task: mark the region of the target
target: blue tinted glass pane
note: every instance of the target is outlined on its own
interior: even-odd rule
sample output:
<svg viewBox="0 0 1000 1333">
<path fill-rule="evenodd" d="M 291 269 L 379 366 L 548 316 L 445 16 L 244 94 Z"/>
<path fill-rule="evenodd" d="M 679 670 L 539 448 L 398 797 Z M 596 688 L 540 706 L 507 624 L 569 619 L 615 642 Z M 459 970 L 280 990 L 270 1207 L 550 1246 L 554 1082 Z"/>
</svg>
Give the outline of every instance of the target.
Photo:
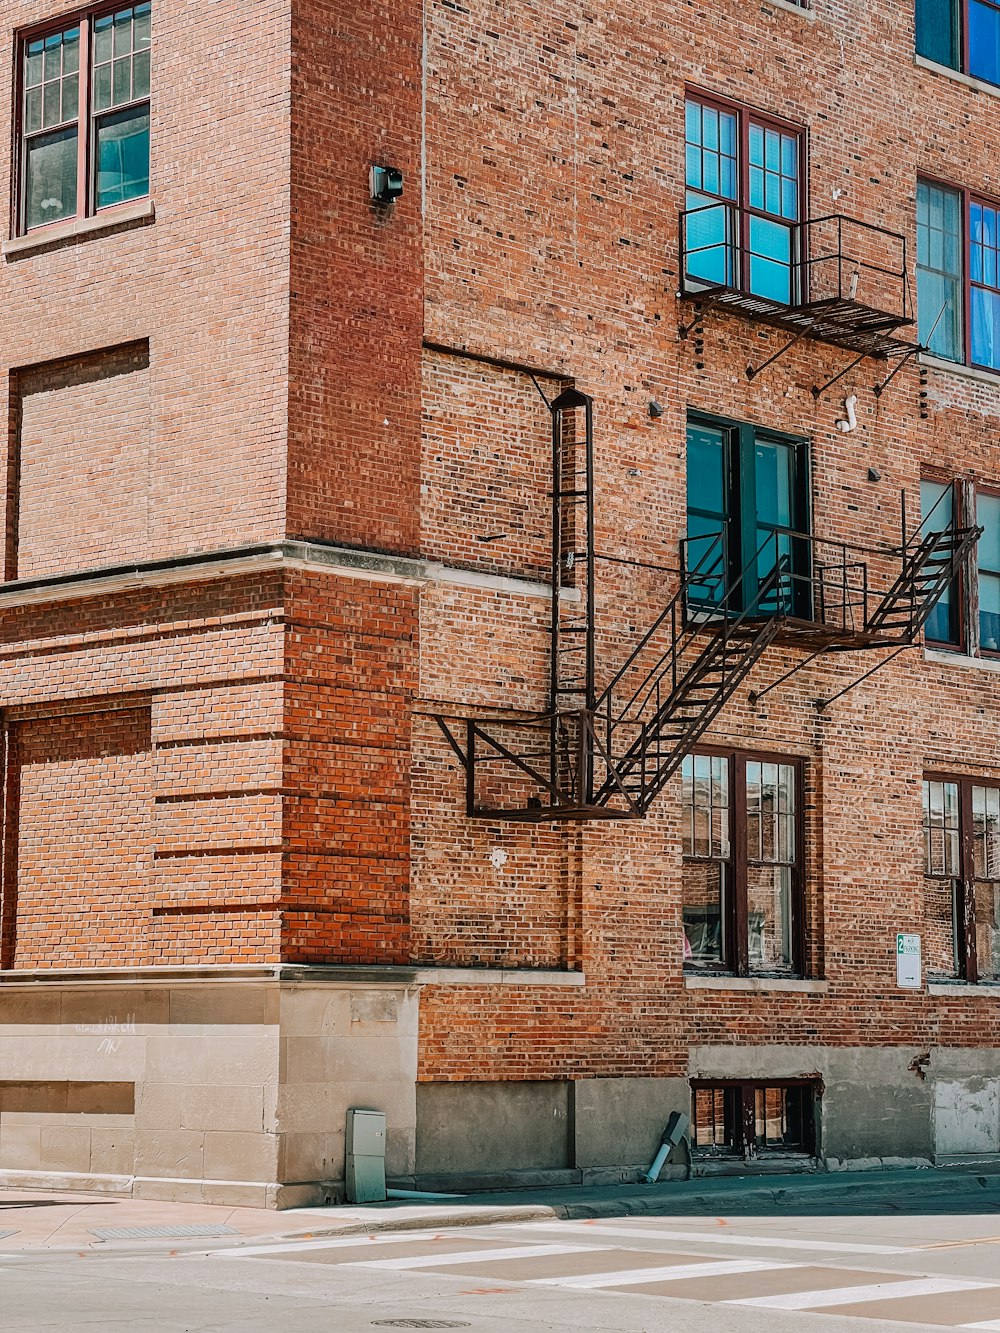
<svg viewBox="0 0 1000 1333">
<path fill-rule="evenodd" d="M 768 170 L 776 172 L 780 170 L 780 135 L 772 130 L 767 130 L 765 134 L 765 161 Z"/>
<path fill-rule="evenodd" d="M 797 175 L 797 140 L 788 136 L 782 136 L 782 158 L 781 169 L 783 174 L 794 179 Z"/>
<path fill-rule="evenodd" d="M 724 436 L 721 430 L 689 424 L 687 435 L 687 503 L 689 511 L 698 510 L 715 518 L 714 531 L 718 532 L 725 517 L 724 472 Z M 712 529 L 710 524 L 699 529 L 704 532 Z"/>
<path fill-rule="evenodd" d="M 717 111 L 707 107 L 702 110 L 703 132 L 703 145 L 707 148 L 717 152 L 719 145 L 719 115 Z"/>
<path fill-rule="evenodd" d="M 720 148 L 723 153 L 734 158 L 736 154 L 736 116 L 729 113 L 720 113 Z"/>
<path fill-rule="evenodd" d="M 767 212 L 780 215 L 781 207 L 780 178 L 770 172 L 766 175 L 765 196 L 765 208 Z"/>
<path fill-rule="evenodd" d="M 797 190 L 795 181 L 784 179 L 782 185 L 782 195 L 781 208 L 782 216 L 794 220 L 797 216 Z"/>
<path fill-rule="evenodd" d="M 791 229 L 786 225 L 754 217 L 750 221 L 750 290 L 753 294 L 763 296 L 783 304 L 789 304 L 791 288 Z"/>
<path fill-rule="evenodd" d="M 124 112 L 104 118 L 97 125 L 96 159 L 97 163 L 96 207 L 101 208 L 147 195 L 149 191 L 149 163 L 150 119 L 148 108 Z"/>
<path fill-rule="evenodd" d="M 984 529 L 977 546 L 977 558 L 980 569 L 994 572 L 1000 575 L 1000 498 L 980 492 L 977 496 L 977 521 Z"/>
<path fill-rule="evenodd" d="M 688 101 L 685 108 L 685 126 L 686 138 L 689 143 L 697 144 L 701 143 L 701 109 L 699 103 Z"/>
<path fill-rule="evenodd" d="M 719 159 L 717 155 L 706 151 L 703 155 L 702 168 L 703 172 L 702 187 L 706 192 L 713 194 L 720 194 L 720 186 Z"/>
<path fill-rule="evenodd" d="M 954 68 L 958 68 L 958 0 L 916 0 L 916 49 L 919 54 L 938 63 Z"/>
<path fill-rule="evenodd" d="M 735 160 L 724 156 L 721 160 L 721 171 L 720 194 L 727 199 L 735 199 L 736 193 L 736 181 Z"/>
<path fill-rule="evenodd" d="M 952 526 L 954 493 L 953 485 L 924 479 L 920 485 L 921 521 L 924 532 L 943 531 Z M 929 639 L 945 643 L 957 643 L 958 631 L 950 585 L 936 604 L 926 623 L 926 634 Z"/>
<path fill-rule="evenodd" d="M 946 359 L 961 361 L 964 357 L 961 263 L 962 237 L 958 193 L 919 181 L 917 192 L 917 293 L 918 337 L 933 353 Z"/>
<path fill-rule="evenodd" d="M 1000 10 L 976 0 L 969 0 L 969 71 L 972 75 L 995 84 L 1000 84 Z"/>
<path fill-rule="evenodd" d="M 752 208 L 760 210 L 764 209 L 764 170 L 756 166 L 751 166 L 749 175 L 750 179 L 749 201 Z"/>
<path fill-rule="evenodd" d="M 701 151 L 698 147 L 689 144 L 686 148 L 685 160 L 686 164 L 686 186 L 694 188 L 701 188 L 702 184 L 701 173 Z"/>
<path fill-rule="evenodd" d="M 975 364 L 994 369 L 1000 369 L 1000 293 L 973 286 L 970 290 L 971 301 L 972 359 Z"/>
<path fill-rule="evenodd" d="M 764 129 L 758 125 L 751 124 L 749 128 L 749 160 L 751 164 L 758 166 L 764 166 Z"/>
<path fill-rule="evenodd" d="M 979 580 L 980 612 L 980 640 L 982 648 L 988 651 L 1000 651 L 1000 578 L 980 574 Z"/>
<path fill-rule="evenodd" d="M 702 195 L 690 192 L 686 197 L 685 240 L 686 252 L 685 277 L 709 284 L 729 286 L 734 284 L 735 256 L 733 207 L 725 204 L 714 204 Z"/>
<path fill-rule="evenodd" d="M 794 466 L 794 448 L 784 443 L 758 440 L 755 449 L 756 503 L 758 524 L 791 527 Z"/>
</svg>

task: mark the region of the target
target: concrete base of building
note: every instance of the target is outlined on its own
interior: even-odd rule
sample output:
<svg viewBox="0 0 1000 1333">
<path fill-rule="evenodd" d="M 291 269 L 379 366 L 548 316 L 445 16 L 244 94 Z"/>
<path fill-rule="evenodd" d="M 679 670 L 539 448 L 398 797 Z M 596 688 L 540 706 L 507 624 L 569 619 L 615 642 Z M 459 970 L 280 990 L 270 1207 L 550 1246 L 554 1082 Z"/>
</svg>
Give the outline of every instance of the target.
<svg viewBox="0 0 1000 1333">
<path fill-rule="evenodd" d="M 347 1112 L 356 1106 L 383 1111 L 387 1116 L 386 1175 L 399 1186 L 455 1192 L 635 1182 L 652 1160 L 671 1112 L 691 1110 L 691 1080 L 814 1078 L 821 1091 L 816 1158 L 774 1158 L 759 1170 L 814 1170 L 996 1160 L 1000 1150 L 1000 1064 L 996 1051 L 940 1048 L 701 1047 L 690 1050 L 687 1077 L 481 1082 L 417 1082 L 420 978 L 407 969 L 273 967 L 4 974 L 0 982 L 0 1185 L 276 1209 L 334 1202 L 343 1199 Z M 671 1162 L 663 1178 L 685 1175 L 685 1162 Z"/>
</svg>

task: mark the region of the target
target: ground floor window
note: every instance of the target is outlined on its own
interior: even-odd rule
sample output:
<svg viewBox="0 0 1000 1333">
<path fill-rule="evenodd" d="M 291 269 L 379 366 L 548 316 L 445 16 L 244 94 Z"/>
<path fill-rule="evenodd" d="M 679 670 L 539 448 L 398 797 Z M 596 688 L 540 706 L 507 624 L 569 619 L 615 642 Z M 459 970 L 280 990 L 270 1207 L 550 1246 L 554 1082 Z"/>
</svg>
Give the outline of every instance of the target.
<svg viewBox="0 0 1000 1333">
<path fill-rule="evenodd" d="M 743 1081 L 723 1081 L 712 1083 L 697 1083 L 692 1086 L 692 1150 L 698 1157 L 747 1160 L 775 1154 L 816 1155 L 815 1107 L 819 1089 L 815 1082 L 801 1081 L 762 1083 Z"/>
<path fill-rule="evenodd" d="M 923 782 L 924 811 L 925 911 L 926 956 L 928 971 L 971 981 L 1000 980 L 1000 786 L 963 778 L 929 774 Z"/>
</svg>

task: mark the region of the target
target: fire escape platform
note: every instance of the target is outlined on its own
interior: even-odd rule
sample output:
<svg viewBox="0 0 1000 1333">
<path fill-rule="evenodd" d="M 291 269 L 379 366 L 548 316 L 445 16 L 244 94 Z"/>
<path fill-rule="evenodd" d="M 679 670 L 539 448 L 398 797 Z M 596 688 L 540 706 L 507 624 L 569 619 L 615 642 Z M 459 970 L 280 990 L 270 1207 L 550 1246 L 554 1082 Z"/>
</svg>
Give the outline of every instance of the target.
<svg viewBox="0 0 1000 1333">
<path fill-rule="evenodd" d="M 792 335 L 841 347 L 856 354 L 884 360 L 916 351 L 918 346 L 912 341 L 896 336 L 898 330 L 912 326 L 914 321 L 845 297 L 836 296 L 798 305 L 783 305 L 764 297 L 727 287 L 702 287 L 688 279 L 683 294 L 685 298 L 700 301 L 703 305 L 724 310 L 785 331 Z"/>
<path fill-rule="evenodd" d="M 799 647 L 815 651 L 851 652 L 901 647 L 909 641 L 898 636 L 892 637 L 869 630 L 839 627 L 815 620 L 786 616 L 779 617 L 775 640 L 776 644 Z M 756 625 L 762 624 L 762 620 L 751 620 L 736 630 L 735 637 L 746 637 L 754 634 Z M 718 626 L 718 622 L 706 622 L 705 629 L 710 631 Z"/>
</svg>

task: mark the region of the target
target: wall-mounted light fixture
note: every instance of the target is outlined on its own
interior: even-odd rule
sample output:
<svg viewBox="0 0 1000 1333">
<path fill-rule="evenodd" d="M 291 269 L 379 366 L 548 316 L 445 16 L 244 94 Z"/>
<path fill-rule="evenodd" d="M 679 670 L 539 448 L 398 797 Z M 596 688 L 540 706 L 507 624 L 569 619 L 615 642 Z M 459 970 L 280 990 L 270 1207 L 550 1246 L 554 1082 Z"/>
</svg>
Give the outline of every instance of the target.
<svg viewBox="0 0 1000 1333">
<path fill-rule="evenodd" d="M 375 164 L 370 169 L 370 192 L 372 201 L 384 204 L 391 204 L 403 194 L 403 174 L 401 170 L 388 166 Z"/>
</svg>

